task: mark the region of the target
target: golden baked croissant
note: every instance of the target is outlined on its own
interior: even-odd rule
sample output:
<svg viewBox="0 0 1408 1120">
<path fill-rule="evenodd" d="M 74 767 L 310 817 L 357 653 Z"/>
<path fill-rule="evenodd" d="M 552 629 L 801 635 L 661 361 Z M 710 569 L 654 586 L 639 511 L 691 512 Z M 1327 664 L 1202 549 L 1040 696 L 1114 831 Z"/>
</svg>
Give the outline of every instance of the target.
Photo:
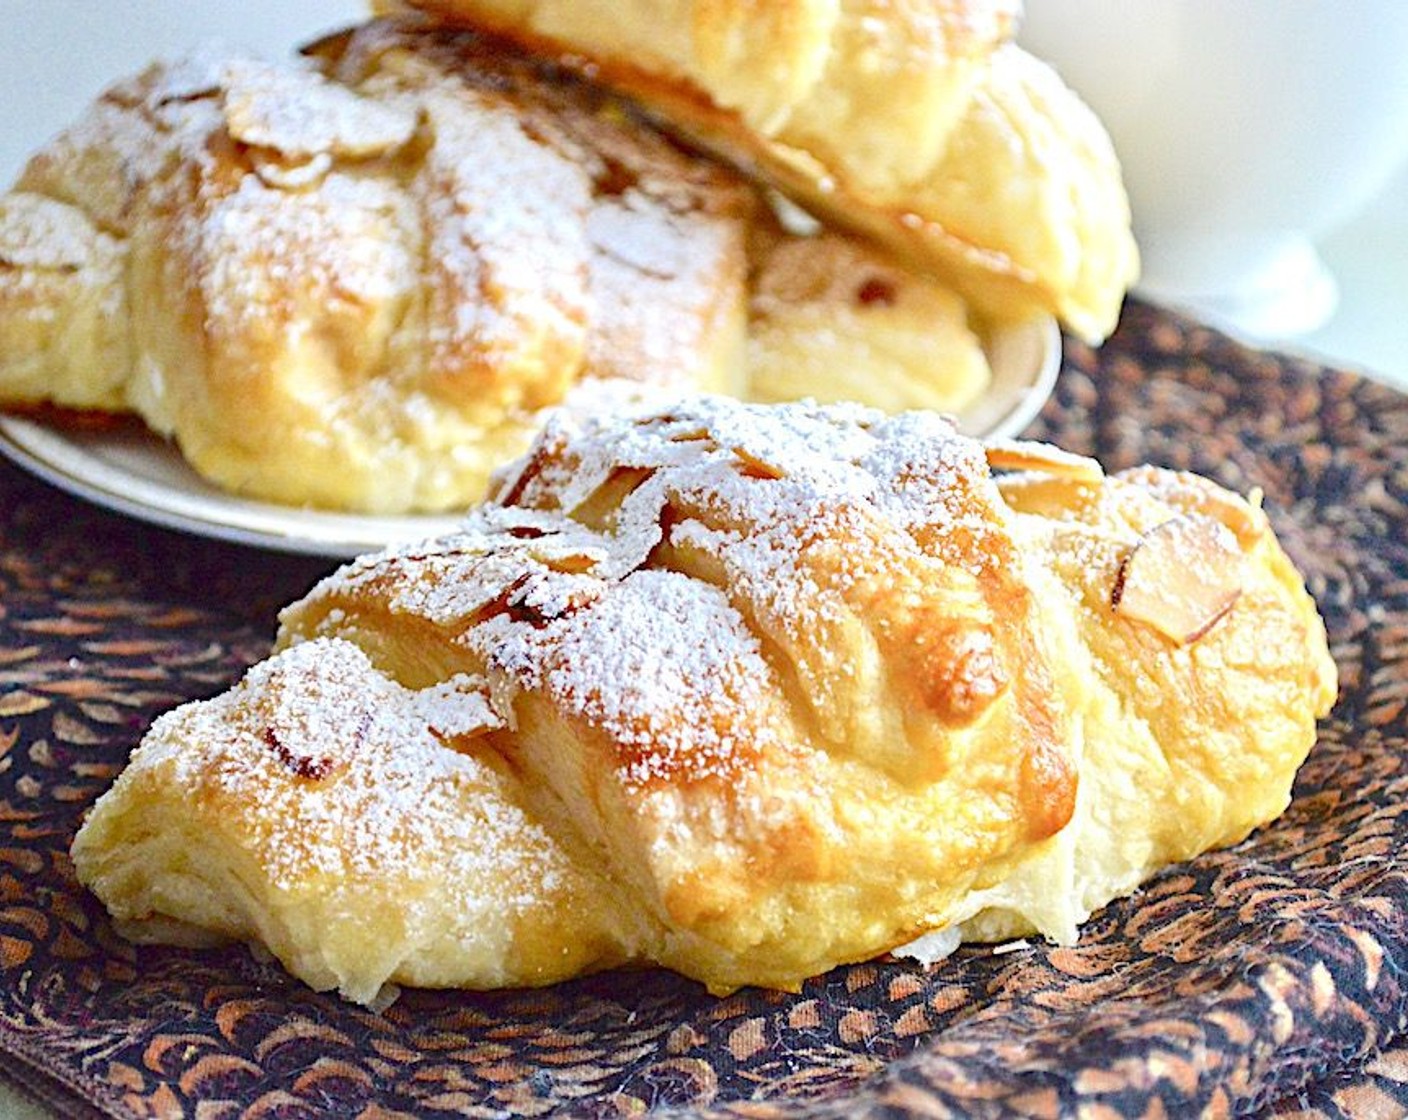
<svg viewBox="0 0 1408 1120">
<path fill-rule="evenodd" d="M 764 396 L 858 397 L 896 406 L 960 408 L 984 389 L 990 370 L 967 308 L 933 282 L 836 233 L 821 240 L 780 232 L 748 183 L 723 167 L 682 152 L 598 88 L 481 36 L 433 30 L 412 18 L 374 22 L 312 47 L 313 63 L 282 66 L 217 55 L 154 68 L 108 92 L 86 117 L 36 156 L 0 207 L 0 404 L 56 403 L 70 408 L 136 411 L 156 432 L 173 437 L 196 471 L 230 491 L 282 502 L 377 512 L 461 508 L 482 497 L 490 470 L 525 448 L 542 407 L 562 401 L 584 376 Z M 777 291 L 768 279 L 780 259 L 811 272 L 838 269 L 823 291 Z M 796 369 L 850 371 L 845 381 L 797 382 Z M 857 296 L 883 274 L 884 300 Z M 754 281 L 769 289 L 758 309 L 749 308 Z M 748 345 L 750 315 L 763 338 Z"/>
<path fill-rule="evenodd" d="M 683 154 L 645 128 L 623 126 L 612 107 L 583 86 L 547 82 L 524 59 L 443 40 L 411 50 L 413 36 L 384 24 L 326 46 L 321 72 L 221 56 L 156 67 L 109 92 L 85 118 L 29 163 L 0 217 L 4 281 L 0 363 L 19 370 L 0 377 L 0 400 L 47 398 L 72 407 L 131 407 L 161 434 L 172 434 L 195 469 L 228 489 L 288 503 L 384 511 L 460 507 L 481 496 L 490 470 L 527 446 L 537 409 L 560 401 L 582 372 L 739 392 L 745 317 L 744 221 L 753 196 L 736 178 Z M 59 303 L 21 303 L 37 273 Z"/>
<path fill-rule="evenodd" d="M 802 0 L 772 5 L 726 0 L 637 0 L 626 4 L 576 0 L 411 0 L 414 7 L 525 40 L 540 50 L 571 49 L 590 59 L 607 82 L 630 81 L 633 72 L 693 87 L 721 108 L 735 112 L 746 128 L 790 146 L 812 150 L 850 176 L 908 183 L 926 175 L 964 110 L 974 87 L 982 82 L 993 51 L 1013 34 L 1021 0 L 937 0 L 900 4 L 871 1 Z M 400 7 L 394 0 L 382 0 L 383 11 Z"/>
<path fill-rule="evenodd" d="M 478 987 L 538 984 L 621 963 L 660 963 L 721 992 L 752 983 L 793 989 L 806 977 L 928 937 L 1005 937 L 1033 931 L 1068 942 L 1085 916 L 1165 864 L 1238 840 L 1286 807 L 1292 778 L 1335 694 L 1335 672 L 1317 612 L 1258 507 L 1200 478 L 1146 467 L 1107 478 L 1094 461 L 1035 444 L 974 442 L 933 413 L 884 414 L 855 406 L 751 405 L 705 396 L 615 419 L 554 419 L 455 535 L 355 560 L 282 612 L 278 652 L 225 694 L 163 715 L 87 819 L 71 847 L 76 872 L 132 934 L 172 940 L 194 929 L 262 943 L 308 984 L 371 1001 L 385 982 Z"/>
<path fill-rule="evenodd" d="M 786 236 L 762 221 L 755 223 L 750 244 L 749 316 L 746 342 L 747 398 L 764 403 L 809 399 L 830 403 L 853 401 L 890 411 L 920 408 L 956 413 L 975 405 L 990 382 L 992 367 L 982 331 L 955 290 L 902 265 L 853 237 L 824 229 L 811 236 Z"/>
<path fill-rule="evenodd" d="M 790 3 L 773 7 L 725 0 L 643 0 L 606 6 L 574 0 L 407 0 L 411 5 L 451 20 L 491 27 L 543 53 L 579 61 L 593 77 L 631 95 L 660 121 L 776 186 L 827 220 L 876 240 L 911 264 L 930 269 L 992 317 L 1021 317 L 1039 309 L 1059 316 L 1067 328 L 1093 343 L 1109 334 L 1139 267 L 1119 164 L 1103 125 L 1053 71 L 1009 40 L 1021 9 L 1018 0 L 919 0 L 898 5 L 875 0 Z"/>
</svg>

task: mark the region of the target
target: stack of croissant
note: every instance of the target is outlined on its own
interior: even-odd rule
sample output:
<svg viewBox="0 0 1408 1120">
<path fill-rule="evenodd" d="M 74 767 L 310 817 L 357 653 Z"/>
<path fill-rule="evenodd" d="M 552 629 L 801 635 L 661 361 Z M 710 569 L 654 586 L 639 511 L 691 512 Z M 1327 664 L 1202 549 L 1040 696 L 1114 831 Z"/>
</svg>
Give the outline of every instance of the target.
<svg viewBox="0 0 1408 1120">
<path fill-rule="evenodd" d="M 958 410 L 982 397 L 991 374 L 987 343 L 1004 326 L 1048 315 L 1091 342 L 1110 332 L 1138 263 L 1117 162 L 1099 122 L 1050 70 L 1010 42 L 1017 18 L 1012 3 L 846 4 L 446 3 L 385 15 L 307 48 L 297 63 L 198 54 L 120 83 L 33 159 L 0 205 L 0 407 L 136 414 L 220 488 L 276 502 L 381 513 L 459 509 L 483 496 L 491 469 L 524 449 L 546 406 L 599 407 L 607 382 L 718 392 L 760 400 L 858 399 L 880 407 Z"/>
<path fill-rule="evenodd" d="M 31 161 L 0 207 L 0 404 L 138 415 L 220 487 L 280 502 L 379 512 L 473 508 L 457 533 L 353 560 L 283 612 L 275 652 L 227 692 L 161 716 L 73 841 L 74 870 L 133 938 L 257 941 L 310 985 L 374 1004 L 394 985 L 540 985 L 613 965 L 664 964 L 722 992 L 753 983 L 789 989 L 837 964 L 900 950 L 934 960 L 963 939 L 1075 938 L 1079 922 L 1168 863 L 1238 840 L 1279 813 L 1336 689 L 1324 626 L 1258 502 L 1191 475 L 1146 467 L 1107 476 L 1096 461 L 1032 443 L 978 442 L 939 414 L 983 395 L 994 333 L 1042 318 L 1094 343 L 1111 331 L 1138 264 L 1118 167 L 1101 126 L 1050 70 L 1015 47 L 1013 0 L 745 2 L 741 0 L 424 0 L 312 45 L 296 63 L 196 55 L 123 82 Z"/>
</svg>

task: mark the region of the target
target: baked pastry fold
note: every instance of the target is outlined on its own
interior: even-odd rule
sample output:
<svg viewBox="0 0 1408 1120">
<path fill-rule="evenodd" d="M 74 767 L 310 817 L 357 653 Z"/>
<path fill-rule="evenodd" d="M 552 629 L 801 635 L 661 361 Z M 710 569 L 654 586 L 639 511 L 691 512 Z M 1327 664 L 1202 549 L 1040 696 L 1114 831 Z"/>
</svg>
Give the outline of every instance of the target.
<svg viewBox="0 0 1408 1120">
<path fill-rule="evenodd" d="M 1096 344 L 1114 329 L 1125 293 L 1138 276 L 1139 257 L 1117 156 L 1102 123 L 1052 69 L 1012 41 L 1022 5 L 1010 0 L 836 0 L 763 5 L 702 0 L 637 0 L 608 7 L 567 0 L 407 0 L 449 22 L 488 27 L 582 68 L 596 80 L 629 94 L 659 122 L 784 192 L 827 221 L 880 243 L 906 263 L 941 277 L 988 317 L 1016 319 L 1038 312 L 1056 315 L 1072 333 Z"/>
<path fill-rule="evenodd" d="M 461 507 L 482 495 L 490 470 L 524 449 L 543 406 L 559 404 L 583 374 L 740 392 L 746 308 L 744 237 L 753 195 L 736 178 L 681 153 L 647 128 L 628 127 L 584 85 L 548 82 L 528 61 L 463 42 L 419 40 L 407 29 L 383 23 L 324 45 L 318 62 L 274 64 L 216 52 L 158 65 L 109 91 L 85 117 L 33 158 L 0 209 L 0 400 L 136 412 L 158 434 L 173 436 L 196 471 L 228 490 L 285 503 L 380 512 Z M 634 285 L 649 290 L 649 310 L 620 293 Z M 65 233 L 60 254 L 35 217 Z M 37 256 L 44 298 L 19 303 L 35 286 Z"/>
<path fill-rule="evenodd" d="M 747 405 L 708 396 L 585 423 L 558 414 L 455 535 L 354 560 L 283 611 L 277 651 L 228 693 L 163 715 L 73 842 L 75 870 L 130 931 L 166 938 L 189 926 L 261 942 L 308 983 L 368 1002 L 387 982 L 482 987 L 537 984 L 624 962 L 671 967 L 721 992 L 751 983 L 790 988 L 834 965 L 896 949 L 934 932 L 994 939 L 1034 932 L 1068 942 L 1088 914 L 1164 865 L 1237 840 L 1278 814 L 1336 688 L 1322 623 L 1258 506 L 1197 477 L 1145 468 L 1107 478 L 1093 461 L 1034 444 L 981 445 L 931 413 L 884 414 L 855 406 Z"/>
<path fill-rule="evenodd" d="M 607 409 L 625 385 L 745 395 L 867 399 L 894 407 L 964 408 L 989 382 L 980 322 L 943 284 L 899 266 L 885 251 L 845 235 L 799 236 L 782 229 L 753 185 L 725 166 L 684 151 L 606 90 L 505 42 L 408 18 L 374 21 L 311 46 L 303 61 L 275 64 L 213 51 L 158 65 L 115 87 L 28 163 L 13 192 L 0 197 L 0 406 L 134 413 L 177 447 L 201 476 L 230 492 L 282 503 L 377 513 L 462 509 L 483 497 L 491 470 L 524 450 L 548 405 Z M 837 269 L 826 286 L 778 290 L 777 271 L 815 276 Z"/>
</svg>

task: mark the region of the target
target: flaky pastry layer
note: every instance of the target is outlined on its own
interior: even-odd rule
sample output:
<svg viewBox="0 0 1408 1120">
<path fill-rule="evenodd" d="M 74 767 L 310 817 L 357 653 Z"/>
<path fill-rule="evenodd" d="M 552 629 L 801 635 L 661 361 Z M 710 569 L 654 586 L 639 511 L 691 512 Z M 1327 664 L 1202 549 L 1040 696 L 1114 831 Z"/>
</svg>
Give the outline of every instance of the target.
<svg viewBox="0 0 1408 1120">
<path fill-rule="evenodd" d="M 264 943 L 300 978 L 366 1002 L 387 982 L 481 987 L 538 984 L 623 962 L 664 964 L 723 992 L 749 983 L 794 989 L 804 978 L 940 931 L 990 939 L 1035 931 L 1068 942 L 1089 913 L 1165 864 L 1238 839 L 1285 808 L 1293 776 L 1335 694 L 1334 671 L 1316 611 L 1258 507 L 1200 478 L 1147 468 L 1107 478 L 1093 461 L 1032 444 L 980 445 L 933 414 L 693 398 L 612 420 L 551 422 L 459 533 L 347 564 L 283 613 L 278 651 L 225 695 L 163 716 L 73 844 L 76 872 L 124 923 L 170 937 L 173 923 Z"/>
<path fill-rule="evenodd" d="M 114 88 L 28 164 L 13 192 L 0 198 L 0 408 L 56 404 L 72 409 L 136 412 L 158 434 L 171 437 L 197 472 L 228 491 L 283 503 L 383 513 L 464 508 L 483 497 L 490 471 L 524 450 L 546 406 L 605 407 L 593 389 L 604 381 L 760 396 L 856 396 L 893 405 L 961 408 L 984 390 L 990 370 L 968 308 L 935 282 L 897 266 L 884 251 L 832 233 L 825 240 L 783 232 L 753 186 L 725 166 L 685 152 L 600 88 L 496 39 L 430 28 L 410 17 L 372 22 L 315 45 L 302 63 L 272 64 L 218 52 L 156 66 Z M 784 255 L 790 269 L 842 266 L 830 288 L 781 300 L 764 290 Z M 865 373 L 842 385 L 799 383 L 794 371 L 849 368 L 859 360 Z"/>
<path fill-rule="evenodd" d="M 408 0 L 448 21 L 492 27 L 547 55 L 575 61 L 596 79 L 628 93 L 665 125 L 779 188 L 824 218 L 880 242 L 909 265 L 930 270 L 992 317 L 1013 319 L 1044 310 L 1091 343 L 1113 330 L 1126 292 L 1138 276 L 1139 258 L 1118 160 L 1102 123 L 1054 71 L 1010 41 L 1022 9 L 1019 0 L 807 0 L 769 5 L 720 0 L 642 0 L 606 5 L 568 0 Z"/>
</svg>

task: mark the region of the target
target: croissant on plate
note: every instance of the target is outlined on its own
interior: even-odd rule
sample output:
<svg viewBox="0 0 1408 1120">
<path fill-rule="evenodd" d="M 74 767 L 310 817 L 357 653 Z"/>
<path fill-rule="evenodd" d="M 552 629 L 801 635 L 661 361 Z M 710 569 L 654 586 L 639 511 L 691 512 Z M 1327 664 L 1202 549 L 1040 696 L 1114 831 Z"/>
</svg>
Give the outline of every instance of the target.
<svg viewBox="0 0 1408 1120">
<path fill-rule="evenodd" d="M 544 984 L 618 964 L 662 964 L 723 992 L 751 983 L 790 989 L 833 966 L 921 942 L 1038 934 L 1069 942 L 1088 914 L 1167 864 L 1237 840 L 1280 813 L 1336 686 L 1322 621 L 1258 505 L 1197 476 L 1146 467 L 1106 476 L 1094 461 L 1034 443 L 977 443 L 934 414 L 700 397 L 586 422 L 558 413 L 456 534 L 352 561 L 283 612 L 277 651 L 226 693 L 161 716 L 73 841 L 75 870 L 133 937 L 257 940 L 307 984 L 371 1002 L 387 983 L 484 988 Z"/>
<path fill-rule="evenodd" d="M 892 407 L 963 408 L 990 380 L 981 322 L 947 285 L 903 266 L 888 252 L 838 230 L 807 237 L 783 227 L 754 184 L 729 168 L 678 147 L 605 89 L 503 41 L 408 16 L 371 22 L 311 46 L 302 61 L 277 64 L 216 52 L 156 66 L 108 91 L 83 118 L 30 160 L 13 192 L 0 198 L 0 406 L 132 412 L 173 441 L 197 472 L 230 492 L 284 503 L 379 513 L 462 508 L 483 496 L 491 469 L 524 450 L 545 406 L 608 407 L 596 388 L 611 381 L 762 397 L 857 398 Z"/>
<path fill-rule="evenodd" d="M 1070 331 L 1095 344 L 1109 334 L 1140 265 L 1118 160 L 1101 122 L 1053 70 L 1011 41 L 1021 13 L 1021 0 L 803 0 L 770 6 L 726 0 L 628 0 L 624 3 L 571 0 L 383 0 L 383 9 L 408 4 L 451 22 L 491 28 L 631 96 L 662 124 L 783 192 L 834 226 L 859 232 L 915 268 L 940 276 L 985 314 L 1011 318 L 1040 311 L 1057 316 Z"/>
</svg>

